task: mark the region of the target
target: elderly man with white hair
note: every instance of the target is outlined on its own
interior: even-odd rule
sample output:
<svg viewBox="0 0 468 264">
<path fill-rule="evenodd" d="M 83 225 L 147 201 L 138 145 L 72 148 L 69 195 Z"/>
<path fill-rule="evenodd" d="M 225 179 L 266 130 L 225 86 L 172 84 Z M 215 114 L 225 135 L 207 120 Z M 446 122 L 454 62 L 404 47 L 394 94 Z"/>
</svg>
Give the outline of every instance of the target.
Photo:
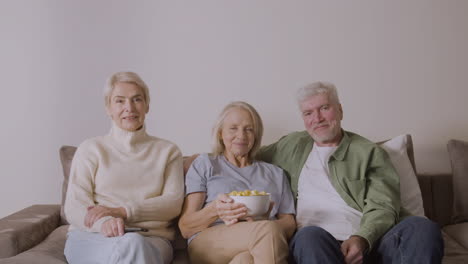
<svg viewBox="0 0 468 264">
<path fill-rule="evenodd" d="M 306 131 L 291 133 L 275 143 L 260 149 L 257 158 L 281 167 L 290 179 L 292 191 L 297 202 L 297 231 L 290 243 L 290 253 L 291 261 L 297 263 L 428 263 L 441 263 L 443 255 L 443 242 L 440 229 L 436 224 L 423 217 L 411 216 L 400 204 L 399 178 L 386 152 L 374 143 L 354 133 L 343 130 L 341 126 L 343 111 L 334 84 L 317 82 L 299 89 L 297 99 Z"/>
</svg>

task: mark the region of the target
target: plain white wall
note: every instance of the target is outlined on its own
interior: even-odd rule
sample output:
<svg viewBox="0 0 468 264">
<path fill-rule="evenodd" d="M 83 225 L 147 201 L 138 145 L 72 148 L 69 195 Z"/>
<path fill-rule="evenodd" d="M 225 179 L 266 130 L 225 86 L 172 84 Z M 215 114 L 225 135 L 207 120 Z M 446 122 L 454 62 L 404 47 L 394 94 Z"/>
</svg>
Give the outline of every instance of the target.
<svg viewBox="0 0 468 264">
<path fill-rule="evenodd" d="M 35 203 L 60 203 L 62 174 L 58 153 L 60 145 L 77 145 L 86 138 L 107 133 L 111 124 L 104 112 L 102 90 L 106 79 L 115 71 L 130 70 L 139 73 L 151 88 L 152 103 L 147 123 L 149 133 L 176 142 L 185 154 L 208 151 L 212 124 L 217 114 L 226 103 L 235 100 L 245 100 L 254 105 L 263 117 L 266 129 L 264 143 L 270 143 L 289 132 L 303 129 L 293 96 L 297 88 L 315 80 L 327 80 L 337 84 L 345 111 L 343 127 L 374 140 L 380 140 L 406 133 L 413 135 L 418 172 L 447 172 L 451 170 L 446 150 L 447 139 L 454 138 L 468 140 L 468 119 L 466 101 L 468 97 L 468 1 L 458 0 L 380 1 L 372 0 L 350 1 L 257 1 L 249 0 L 227 1 L 61 1 L 7 0 L 0 3 L 0 64 L 2 100 L 0 107 L 2 119 L 0 133 L 1 149 L 0 217 Z"/>
</svg>

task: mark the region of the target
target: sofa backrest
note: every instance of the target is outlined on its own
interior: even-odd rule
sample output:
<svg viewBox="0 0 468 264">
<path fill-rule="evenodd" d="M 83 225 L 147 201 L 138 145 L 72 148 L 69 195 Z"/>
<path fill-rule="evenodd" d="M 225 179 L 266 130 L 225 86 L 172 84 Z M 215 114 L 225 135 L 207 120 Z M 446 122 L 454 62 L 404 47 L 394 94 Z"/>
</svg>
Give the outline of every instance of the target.
<svg viewBox="0 0 468 264">
<path fill-rule="evenodd" d="M 68 184 L 71 165 L 73 157 L 76 151 L 77 147 L 71 146 L 62 146 L 59 151 L 60 158 L 63 170 L 63 175 L 64 177 L 62 185 L 62 190 L 61 211 L 60 213 L 61 217 L 61 223 L 64 224 L 68 224 L 68 220 L 67 222 L 64 211 L 64 206 Z"/>
<path fill-rule="evenodd" d="M 425 215 L 430 219 L 438 223 L 443 226 L 451 223 L 453 199 L 452 174 L 417 174 L 418 180 L 421 190 L 423 200 Z M 77 148 L 73 146 L 62 146 L 59 151 L 64 177 L 62 187 L 61 220 L 63 224 L 68 224 L 64 212 L 64 204 L 67 190 L 71 164 L 74 155 Z M 407 134 L 407 153 L 414 170 L 416 171 L 413 145 L 411 136 Z"/>
<path fill-rule="evenodd" d="M 459 223 L 468 222 L 468 195 L 467 191 L 468 187 L 468 142 L 466 141 L 452 139 L 447 142 L 447 148 L 449 155 L 451 163 L 453 175 L 453 188 L 454 200 L 452 222 L 455 223 Z"/>
</svg>

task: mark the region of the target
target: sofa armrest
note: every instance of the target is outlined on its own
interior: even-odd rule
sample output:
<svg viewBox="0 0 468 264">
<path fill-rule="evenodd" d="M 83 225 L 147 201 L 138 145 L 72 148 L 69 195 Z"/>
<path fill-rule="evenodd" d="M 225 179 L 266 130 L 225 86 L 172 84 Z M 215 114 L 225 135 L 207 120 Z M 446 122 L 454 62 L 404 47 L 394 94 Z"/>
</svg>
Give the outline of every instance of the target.
<svg viewBox="0 0 468 264">
<path fill-rule="evenodd" d="M 42 241 L 54 230 L 60 225 L 60 205 L 33 205 L 10 215 L 0 219 L 0 258 L 4 258 L 14 256 L 33 247 Z"/>
</svg>

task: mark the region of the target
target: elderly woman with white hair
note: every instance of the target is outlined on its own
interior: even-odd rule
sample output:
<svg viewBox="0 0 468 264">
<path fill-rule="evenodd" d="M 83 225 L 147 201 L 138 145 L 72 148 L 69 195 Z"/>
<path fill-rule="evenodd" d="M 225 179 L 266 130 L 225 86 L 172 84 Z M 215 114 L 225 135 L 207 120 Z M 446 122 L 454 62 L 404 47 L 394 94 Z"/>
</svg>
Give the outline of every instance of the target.
<svg viewBox="0 0 468 264">
<path fill-rule="evenodd" d="M 65 214 L 70 226 L 65 247 L 65 255 L 69 263 L 170 263 L 172 259 L 172 246 L 170 242 L 174 237 L 174 228 L 169 223 L 180 214 L 184 194 L 182 156 L 177 146 L 169 141 L 148 135 L 145 128 L 145 117 L 149 110 L 150 97 L 148 87 L 135 72 L 117 72 L 109 79 L 105 92 L 105 105 L 107 113 L 112 120 L 112 127 L 109 134 L 84 141 L 77 149 L 71 166 L 70 177 L 65 206 Z"/>
<path fill-rule="evenodd" d="M 261 144 L 263 129 L 262 121 L 256 110 L 250 105 L 244 102 L 233 102 L 225 107 L 219 116 L 213 131 L 214 145 L 213 154 L 201 154 L 193 162 L 186 175 L 186 196 L 179 224 L 182 235 L 189 240 L 188 251 L 192 263 L 202 264 L 207 263 L 287 263 L 288 251 L 287 239 L 292 235 L 295 229 L 294 210 L 294 202 L 288 181 L 283 171 L 279 167 L 263 162 L 255 160 L 255 154 Z M 273 204 L 270 213 L 265 220 L 255 220 L 251 218 L 246 218 L 247 212 L 246 206 L 235 202 L 227 194 L 232 190 L 260 190 L 270 193 Z"/>
</svg>

